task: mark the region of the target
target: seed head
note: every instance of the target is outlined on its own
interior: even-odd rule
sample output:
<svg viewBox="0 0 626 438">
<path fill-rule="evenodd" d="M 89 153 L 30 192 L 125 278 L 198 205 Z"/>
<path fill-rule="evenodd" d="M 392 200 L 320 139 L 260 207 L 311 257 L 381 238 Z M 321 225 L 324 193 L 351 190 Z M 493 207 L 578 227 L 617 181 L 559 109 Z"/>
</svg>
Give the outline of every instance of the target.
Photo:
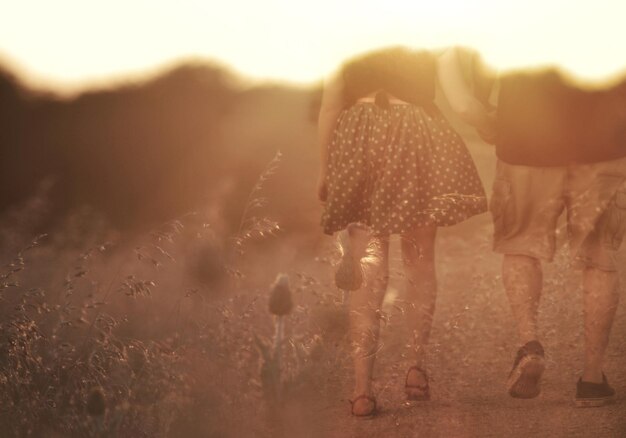
<svg viewBox="0 0 626 438">
<path fill-rule="evenodd" d="M 283 316 L 289 314 L 293 307 L 292 298 L 289 283 L 289 277 L 285 274 L 279 274 L 272 286 L 269 302 L 269 312 L 278 316 Z"/>
</svg>

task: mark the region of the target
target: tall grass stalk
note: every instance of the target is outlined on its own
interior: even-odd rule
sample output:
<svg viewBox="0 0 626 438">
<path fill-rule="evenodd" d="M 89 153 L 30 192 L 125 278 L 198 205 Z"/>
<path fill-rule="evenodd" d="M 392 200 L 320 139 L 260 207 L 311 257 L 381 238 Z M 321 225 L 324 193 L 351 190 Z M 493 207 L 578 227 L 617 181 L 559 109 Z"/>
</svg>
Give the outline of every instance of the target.
<svg viewBox="0 0 626 438">
<path fill-rule="evenodd" d="M 243 246 L 246 241 L 255 236 L 260 236 L 271 235 L 280 229 L 278 223 L 268 218 L 261 218 L 250 215 L 253 210 L 264 207 L 268 203 L 267 199 L 259 195 L 263 186 L 276 171 L 282 158 L 282 153 L 278 150 L 276 154 L 272 159 L 261 174 L 249 194 L 246 201 L 237 232 L 234 238 L 234 248 L 237 253 L 241 254 L 243 251 Z"/>
</svg>

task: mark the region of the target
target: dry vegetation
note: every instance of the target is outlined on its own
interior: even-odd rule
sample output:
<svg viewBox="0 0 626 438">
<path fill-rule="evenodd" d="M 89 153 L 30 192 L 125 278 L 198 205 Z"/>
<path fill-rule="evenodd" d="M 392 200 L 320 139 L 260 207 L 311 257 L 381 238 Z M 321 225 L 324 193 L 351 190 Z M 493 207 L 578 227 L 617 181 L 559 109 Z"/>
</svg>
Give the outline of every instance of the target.
<svg viewBox="0 0 626 438">
<path fill-rule="evenodd" d="M 322 236 L 317 224 L 320 211 L 314 198 L 315 171 L 314 127 L 309 120 L 311 92 L 264 88 L 241 93 L 228 111 L 219 111 L 219 138 L 208 152 L 204 137 L 189 139 L 189 150 L 203 150 L 179 168 L 199 163 L 198 173 L 181 188 L 169 185 L 179 174 L 165 178 L 149 164 L 128 165 L 119 176 L 106 181 L 115 188 L 99 204 L 118 213 L 118 224 L 127 216 L 142 223 L 131 232 L 119 232 L 110 222 L 117 216 L 70 204 L 73 210 L 53 221 L 46 220 L 55 209 L 54 183 L 44 180 L 39 194 L 3 212 L 0 226 L 0 435 L 48 437 L 377 437 L 626 436 L 626 373 L 626 321 L 620 304 L 605 369 L 619 396 L 617 405 L 601 410 L 574 411 L 571 400 L 582 361 L 582 310 L 578 275 L 570 271 L 564 250 L 547 270 L 540 322 L 549 360 L 542 397 L 530 402 L 509 399 L 503 387 L 516 347 L 513 324 L 499 276 L 499 259 L 490 249 L 491 222 L 486 214 L 439 233 L 437 252 L 439 294 L 428 361 L 434 399 L 428 403 L 406 405 L 403 396 L 404 375 L 410 364 L 410 338 L 405 327 L 401 264 L 392 240 L 392 277 L 383 314 L 382 340 L 375 375 L 375 385 L 382 412 L 374 421 L 357 421 L 348 416 L 352 382 L 345 297 L 332 284 L 332 266 L 338 254 L 333 240 Z M 469 145 L 487 188 L 493 178 L 494 152 L 483 145 Z M 172 206 L 179 208 L 194 204 L 203 207 L 142 233 L 143 219 L 170 215 Z M 133 123 L 167 143 L 165 151 L 178 150 L 179 124 L 165 125 L 173 139 L 152 133 L 153 123 L 138 123 Z M 96 137 L 106 158 L 110 139 L 99 130 L 87 131 L 73 147 L 78 150 Z M 74 105 L 104 98 L 94 94 L 69 105 L 53 103 L 35 107 L 47 121 L 49 105 L 64 107 L 70 127 Z M 101 178 L 83 179 L 93 173 L 83 168 L 72 190 L 101 190 Z M 270 298 L 275 280 L 281 272 L 287 275 L 292 306 L 287 305 L 284 288 L 275 295 L 270 314 Z M 33 186 L 36 179 L 26 161 L 12 171 Z M 206 119 L 199 116 L 182 131 L 204 133 Z M 29 126 L 30 130 L 65 145 L 65 132 L 56 136 Z M 155 143 L 141 142 L 137 160 L 150 153 Z M 277 147 L 285 153 L 258 176 Z M 126 108 L 122 92 L 104 95 Z M 6 193 L 23 184 L 18 181 L 3 185 Z M 190 196 L 181 206 L 178 199 L 183 192 Z M 120 151 L 135 143 L 118 144 Z M 163 183 L 153 193 L 155 179 Z M 126 123 L 125 112 L 115 116 Z M 119 171 L 115 160 L 106 162 Z M 180 83 L 188 84 L 188 71 Z M 36 237 L 44 227 L 47 235 Z M 125 124 L 118 131 L 129 132 Z"/>
<path fill-rule="evenodd" d="M 0 278 L 0 427 L 9 436 L 246 436 L 272 434 L 281 428 L 283 405 L 295 391 L 323 391 L 328 382 L 314 364 L 333 359 L 322 346 L 325 339 L 342 337 L 343 331 L 325 330 L 323 339 L 309 317 L 310 306 L 302 301 L 292 310 L 291 295 L 306 296 L 324 306 L 334 306 L 332 294 L 316 290 L 319 281 L 297 272 L 268 306 L 271 273 L 251 262 L 250 258 L 263 259 L 258 242 L 280 231 L 276 222 L 255 213 L 267 203 L 260 193 L 280 162 L 279 153 L 253 187 L 236 234 L 227 238 L 217 235 L 202 213 L 194 213 L 166 223 L 151 232 L 125 241 L 109 231 L 107 225 L 88 209 L 76 212 L 52 233 L 29 240 L 28 236 L 38 213 L 46 204 L 44 199 L 34 199 L 8 214 L 3 229 L 4 269 Z M 252 280 L 251 268 L 265 280 Z M 321 323 L 335 325 L 332 319 Z"/>
<path fill-rule="evenodd" d="M 427 404 L 407 405 L 402 398 L 402 385 L 411 350 L 405 325 L 400 262 L 392 259 L 392 281 L 383 316 L 384 327 L 375 383 L 383 414 L 373 422 L 355 421 L 348 416 L 351 379 L 345 298 L 330 282 L 336 250 L 331 239 L 314 253 L 299 251 L 297 237 L 281 234 L 276 223 L 267 218 L 262 188 L 280 163 L 277 156 L 253 188 L 236 234 L 225 238 L 207 222 L 207 212 L 191 213 L 134 238 L 120 237 L 88 209 L 77 211 L 52 233 L 32 239 L 28 235 L 45 200 L 32 200 L 6 218 L 2 229 L 4 246 L 0 294 L 0 424 L 5 436 L 237 437 L 250 436 L 453 436 L 466 437 L 538 434 L 544 436 L 585 436 L 595 428 L 601 436 L 617 436 L 624 431 L 623 400 L 598 414 L 576 413 L 569 403 L 580 363 L 581 338 L 579 289 L 563 252 L 549 270 L 541 320 L 551 363 L 542 400 L 523 403 L 507 398 L 502 387 L 514 348 L 513 327 L 498 275 L 498 258 L 489 251 L 489 221 L 486 215 L 441 232 L 439 247 L 440 295 L 429 362 L 435 400 Z M 626 358 L 623 340 L 626 329 L 620 310 L 606 370 L 621 395 L 626 389 L 626 380 L 619 364 Z M 276 275 L 286 273 L 272 286 Z"/>
</svg>

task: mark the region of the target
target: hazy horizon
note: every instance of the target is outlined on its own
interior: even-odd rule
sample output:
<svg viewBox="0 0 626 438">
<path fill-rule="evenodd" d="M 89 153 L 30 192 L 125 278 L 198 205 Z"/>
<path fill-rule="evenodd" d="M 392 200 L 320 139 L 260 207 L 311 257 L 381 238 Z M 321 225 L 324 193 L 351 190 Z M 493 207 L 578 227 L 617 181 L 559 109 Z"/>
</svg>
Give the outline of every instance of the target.
<svg viewBox="0 0 626 438">
<path fill-rule="evenodd" d="M 255 4 L 240 0 L 217 5 L 196 0 L 187 0 L 178 3 L 137 1 L 129 4 L 116 0 L 103 4 L 83 4 L 75 0 L 62 0 L 50 5 L 28 0 L 6 7 L 0 19 L 0 62 L 19 74 L 27 84 L 62 92 L 74 92 L 113 82 L 148 77 L 186 60 L 197 59 L 223 66 L 244 79 L 306 85 L 315 83 L 348 56 L 372 48 L 393 44 L 430 48 L 463 45 L 479 49 L 489 64 L 501 70 L 554 65 L 579 78 L 594 81 L 612 79 L 626 70 L 626 63 L 619 54 L 626 50 L 626 29 L 621 22 L 626 6 L 615 0 L 573 3 L 559 0 L 547 4 L 534 0 L 516 6 L 490 0 L 481 0 L 470 5 L 458 0 L 447 0 L 425 6 L 397 0 L 382 5 L 371 2 L 344 2 L 337 6 L 328 1 L 295 4 L 279 0 Z"/>
</svg>

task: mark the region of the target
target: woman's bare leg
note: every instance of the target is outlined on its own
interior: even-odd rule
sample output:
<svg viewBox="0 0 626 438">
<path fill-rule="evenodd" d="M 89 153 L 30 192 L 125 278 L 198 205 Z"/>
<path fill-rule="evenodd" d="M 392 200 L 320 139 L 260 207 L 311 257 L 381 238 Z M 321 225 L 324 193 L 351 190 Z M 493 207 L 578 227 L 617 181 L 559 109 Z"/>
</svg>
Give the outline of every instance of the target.
<svg viewBox="0 0 626 438">
<path fill-rule="evenodd" d="M 434 316 L 437 288 L 435 265 L 435 242 L 437 226 L 418 228 L 412 232 L 403 235 L 401 241 L 402 256 L 407 283 L 406 288 L 406 298 L 408 302 L 407 312 L 409 327 L 412 332 L 415 350 L 414 365 L 422 370 Z M 417 371 L 407 374 L 407 386 L 423 386 L 427 384 L 426 376 Z"/>
<path fill-rule="evenodd" d="M 364 286 L 359 290 L 352 292 L 350 298 L 350 320 L 355 378 L 354 398 L 363 395 L 372 396 L 372 380 L 373 368 L 377 351 L 380 327 L 380 311 L 387 286 L 389 274 L 388 260 L 389 238 L 377 238 L 372 240 L 376 250 L 374 260 L 366 270 Z M 374 407 L 373 403 L 369 400 L 362 398 L 353 403 L 352 412 L 356 415 L 366 415 L 372 411 Z M 357 248 L 362 247 L 363 233 L 351 233 L 351 238 L 355 240 L 353 245 Z"/>
</svg>

